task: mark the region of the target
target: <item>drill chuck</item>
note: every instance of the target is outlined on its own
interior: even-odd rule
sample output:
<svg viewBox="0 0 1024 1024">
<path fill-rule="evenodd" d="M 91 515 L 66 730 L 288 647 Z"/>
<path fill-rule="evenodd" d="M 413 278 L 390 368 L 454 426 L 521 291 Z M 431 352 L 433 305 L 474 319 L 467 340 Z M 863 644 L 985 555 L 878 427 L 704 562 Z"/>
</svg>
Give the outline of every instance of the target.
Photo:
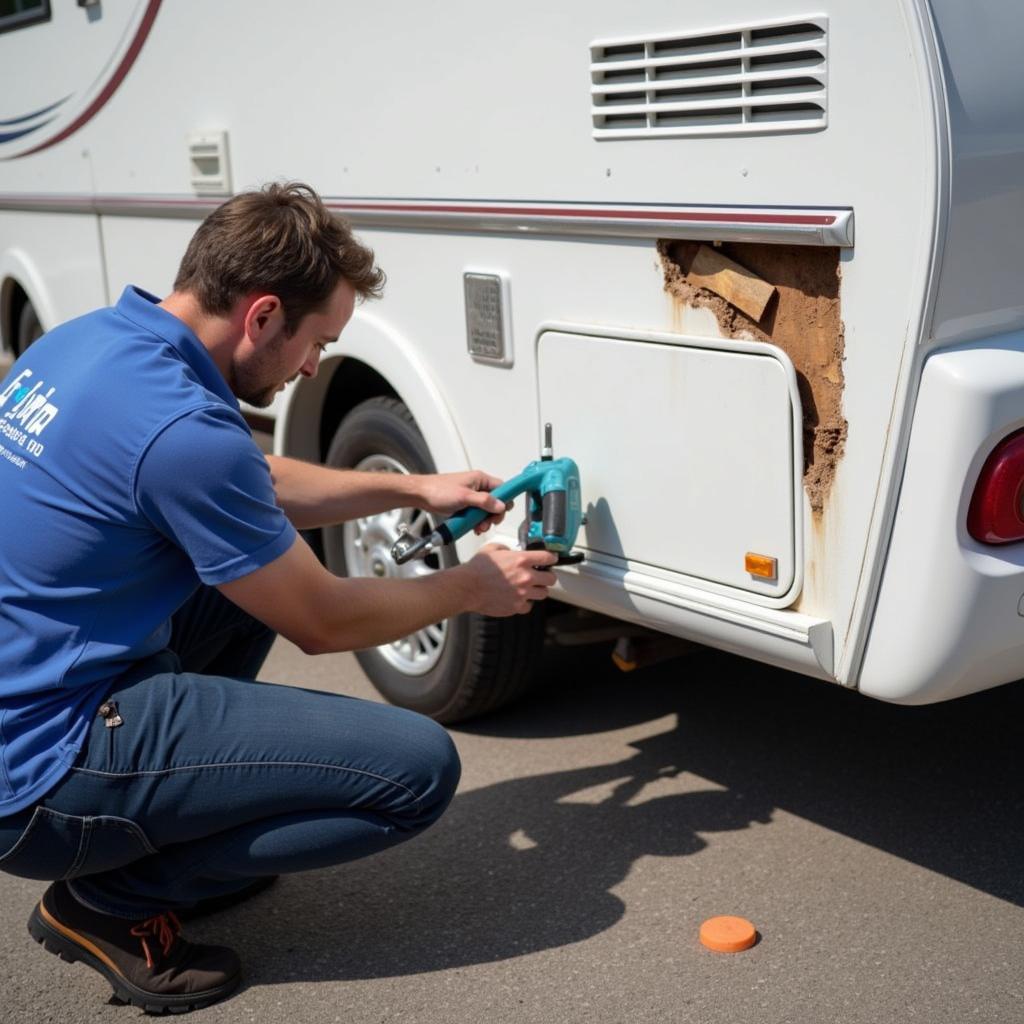
<svg viewBox="0 0 1024 1024">
<path fill-rule="evenodd" d="M 400 565 L 418 557 L 425 557 L 433 551 L 451 542 L 452 538 L 446 526 L 442 524 L 427 536 L 416 540 L 410 533 L 402 533 L 391 548 L 391 555 L 396 564 Z"/>
</svg>

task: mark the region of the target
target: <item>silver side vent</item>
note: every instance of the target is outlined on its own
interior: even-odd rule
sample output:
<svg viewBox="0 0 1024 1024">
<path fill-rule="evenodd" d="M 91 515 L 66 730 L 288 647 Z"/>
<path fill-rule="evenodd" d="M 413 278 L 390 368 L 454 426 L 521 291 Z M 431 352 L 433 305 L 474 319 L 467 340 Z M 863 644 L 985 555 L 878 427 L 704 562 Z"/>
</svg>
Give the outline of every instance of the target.
<svg viewBox="0 0 1024 1024">
<path fill-rule="evenodd" d="M 593 137 L 601 139 L 805 131 L 825 128 L 827 121 L 827 17 L 813 16 L 794 22 L 768 23 L 711 32 L 599 41 L 591 44 L 591 82 Z"/>
</svg>

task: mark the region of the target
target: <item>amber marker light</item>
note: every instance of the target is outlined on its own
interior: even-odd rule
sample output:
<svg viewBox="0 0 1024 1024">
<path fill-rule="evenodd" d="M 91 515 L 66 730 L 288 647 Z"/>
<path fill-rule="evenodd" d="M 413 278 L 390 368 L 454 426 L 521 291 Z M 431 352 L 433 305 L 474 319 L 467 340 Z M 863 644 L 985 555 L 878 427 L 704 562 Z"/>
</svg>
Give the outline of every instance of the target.
<svg viewBox="0 0 1024 1024">
<path fill-rule="evenodd" d="M 772 557 L 748 552 L 745 557 L 745 568 L 748 573 L 758 578 L 771 580 L 777 578 L 777 559 Z"/>
</svg>

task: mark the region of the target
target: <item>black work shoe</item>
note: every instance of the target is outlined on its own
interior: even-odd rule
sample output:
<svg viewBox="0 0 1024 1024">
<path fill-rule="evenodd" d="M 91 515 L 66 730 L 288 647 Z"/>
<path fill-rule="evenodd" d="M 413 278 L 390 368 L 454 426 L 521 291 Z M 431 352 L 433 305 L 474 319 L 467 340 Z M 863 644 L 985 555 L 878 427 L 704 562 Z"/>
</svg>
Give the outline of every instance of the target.
<svg viewBox="0 0 1024 1024">
<path fill-rule="evenodd" d="M 241 981 L 241 965 L 235 953 L 227 948 L 192 944 L 180 936 L 180 926 L 174 914 L 164 913 L 139 922 L 101 914 L 77 902 L 64 882 L 56 882 L 48 888 L 27 922 L 30 935 L 45 948 L 68 962 L 83 962 L 99 972 L 111 983 L 116 998 L 152 1013 L 183 1012 L 208 1006 L 231 994 Z"/>
<path fill-rule="evenodd" d="M 255 879 L 243 888 L 231 893 L 207 898 L 198 901 L 190 907 L 178 909 L 175 914 L 182 921 L 190 921 L 211 914 L 228 909 L 251 898 L 269 887 L 279 878 L 276 874 Z"/>
</svg>

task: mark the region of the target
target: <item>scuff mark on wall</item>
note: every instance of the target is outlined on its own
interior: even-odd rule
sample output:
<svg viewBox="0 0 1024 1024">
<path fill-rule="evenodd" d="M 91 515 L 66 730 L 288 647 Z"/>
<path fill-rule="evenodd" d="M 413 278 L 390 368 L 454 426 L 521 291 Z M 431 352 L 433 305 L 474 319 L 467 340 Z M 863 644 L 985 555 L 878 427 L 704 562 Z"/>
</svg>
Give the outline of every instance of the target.
<svg viewBox="0 0 1024 1024">
<path fill-rule="evenodd" d="M 839 295 L 839 248 L 746 243 L 722 243 L 719 251 L 775 286 L 778 293 L 770 300 L 760 321 L 754 321 L 711 290 L 695 286 L 687 279 L 695 255 L 702 241 L 662 241 L 658 245 L 666 292 L 679 304 L 713 311 L 723 336 L 772 343 L 788 353 L 796 370 L 803 414 L 804 484 L 814 518 L 821 518 L 845 444 L 849 427 L 842 411 L 844 338 Z"/>
</svg>

